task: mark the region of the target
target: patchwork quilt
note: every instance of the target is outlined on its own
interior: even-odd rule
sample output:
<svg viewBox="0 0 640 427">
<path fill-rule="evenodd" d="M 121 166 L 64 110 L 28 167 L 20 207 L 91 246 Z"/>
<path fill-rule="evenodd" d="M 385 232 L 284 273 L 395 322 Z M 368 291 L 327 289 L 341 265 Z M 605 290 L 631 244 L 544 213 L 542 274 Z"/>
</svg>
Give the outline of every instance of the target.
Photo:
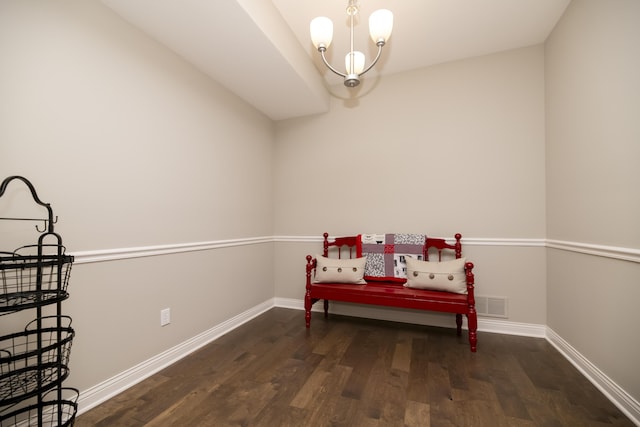
<svg viewBox="0 0 640 427">
<path fill-rule="evenodd" d="M 359 234 L 357 242 L 357 256 L 367 256 L 364 274 L 365 280 L 377 280 L 394 281 L 402 283 L 406 281 L 406 264 L 405 259 L 406 255 L 410 255 L 416 259 L 423 260 L 423 250 L 426 239 L 426 235 L 416 234 Z"/>
</svg>

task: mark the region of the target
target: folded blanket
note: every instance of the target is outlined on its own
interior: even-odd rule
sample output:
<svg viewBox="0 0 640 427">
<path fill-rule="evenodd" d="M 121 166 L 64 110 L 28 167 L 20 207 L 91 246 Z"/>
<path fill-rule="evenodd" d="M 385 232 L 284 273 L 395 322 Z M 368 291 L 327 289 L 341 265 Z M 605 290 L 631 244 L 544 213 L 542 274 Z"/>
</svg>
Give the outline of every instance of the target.
<svg viewBox="0 0 640 427">
<path fill-rule="evenodd" d="M 359 234 L 357 241 L 357 252 L 358 256 L 367 256 L 364 275 L 365 280 L 380 280 L 402 282 L 406 282 L 406 269 L 405 256 L 410 255 L 416 259 L 422 260 L 426 235 L 416 234 Z"/>
</svg>

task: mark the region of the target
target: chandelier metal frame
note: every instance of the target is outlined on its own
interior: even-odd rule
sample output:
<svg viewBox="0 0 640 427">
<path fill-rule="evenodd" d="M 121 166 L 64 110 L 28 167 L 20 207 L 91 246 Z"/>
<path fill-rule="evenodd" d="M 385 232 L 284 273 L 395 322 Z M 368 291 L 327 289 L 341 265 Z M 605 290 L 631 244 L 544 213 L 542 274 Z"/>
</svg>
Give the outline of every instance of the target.
<svg viewBox="0 0 640 427">
<path fill-rule="evenodd" d="M 378 49 L 376 56 L 370 65 L 364 68 L 364 54 L 354 50 L 354 23 L 355 17 L 359 12 L 359 5 L 357 0 L 348 0 L 346 11 L 350 19 L 350 50 L 345 59 L 345 63 L 347 72 L 343 73 L 338 70 L 329 63 L 325 54 L 332 40 L 333 34 L 333 24 L 328 18 L 322 17 L 318 17 L 311 21 L 310 28 L 312 42 L 319 52 L 324 63 L 332 72 L 344 78 L 344 85 L 351 88 L 358 86 L 360 82 L 360 77 L 372 69 L 377 63 L 381 56 L 382 50 L 390 36 L 393 23 L 393 14 L 384 8 L 376 11 L 371 15 L 369 20 L 371 37 Z"/>
</svg>

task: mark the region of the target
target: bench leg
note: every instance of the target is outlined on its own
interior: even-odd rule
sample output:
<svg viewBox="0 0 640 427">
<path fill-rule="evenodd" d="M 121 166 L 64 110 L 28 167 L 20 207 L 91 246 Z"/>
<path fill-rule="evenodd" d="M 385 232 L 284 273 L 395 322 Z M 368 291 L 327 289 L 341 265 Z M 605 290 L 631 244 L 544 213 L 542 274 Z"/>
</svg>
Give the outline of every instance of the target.
<svg viewBox="0 0 640 427">
<path fill-rule="evenodd" d="M 462 314 L 458 313 L 457 312 L 456 316 L 457 335 L 460 336 L 461 336 L 462 326 Z"/>
<path fill-rule="evenodd" d="M 471 352 L 477 352 L 477 315 L 475 309 L 467 315 L 468 322 L 468 326 L 469 340 Z"/>
<path fill-rule="evenodd" d="M 324 302 L 324 314 L 325 318 L 329 318 L 328 317 L 329 301 L 325 299 Z"/>
<path fill-rule="evenodd" d="M 307 293 L 305 296 L 304 304 L 305 306 L 305 320 L 306 328 L 310 328 L 311 315 L 311 311 L 312 303 L 310 295 Z"/>
</svg>

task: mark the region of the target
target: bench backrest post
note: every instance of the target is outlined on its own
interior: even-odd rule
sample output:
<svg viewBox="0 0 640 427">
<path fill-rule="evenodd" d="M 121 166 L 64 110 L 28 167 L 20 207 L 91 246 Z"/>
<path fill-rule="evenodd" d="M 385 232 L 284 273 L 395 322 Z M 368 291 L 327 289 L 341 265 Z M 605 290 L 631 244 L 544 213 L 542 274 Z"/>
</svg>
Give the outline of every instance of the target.
<svg viewBox="0 0 640 427">
<path fill-rule="evenodd" d="M 338 258 L 342 258 L 342 250 L 344 246 L 348 247 L 349 251 L 349 258 L 354 258 L 354 255 L 356 255 L 357 236 L 340 237 L 336 237 L 333 241 L 329 242 L 329 234 L 325 232 L 323 235 L 324 239 L 323 246 L 323 256 L 328 257 L 330 247 L 336 247 L 338 252 Z"/>
<path fill-rule="evenodd" d="M 453 250 L 455 254 L 455 258 L 457 259 L 461 258 L 462 254 L 461 237 L 462 237 L 460 233 L 455 234 L 455 244 L 448 244 L 445 239 L 427 237 L 425 242 L 424 251 L 423 255 L 425 260 L 429 261 L 429 249 L 434 248 L 438 251 L 438 261 L 442 261 L 442 251 L 446 249 Z"/>
</svg>

